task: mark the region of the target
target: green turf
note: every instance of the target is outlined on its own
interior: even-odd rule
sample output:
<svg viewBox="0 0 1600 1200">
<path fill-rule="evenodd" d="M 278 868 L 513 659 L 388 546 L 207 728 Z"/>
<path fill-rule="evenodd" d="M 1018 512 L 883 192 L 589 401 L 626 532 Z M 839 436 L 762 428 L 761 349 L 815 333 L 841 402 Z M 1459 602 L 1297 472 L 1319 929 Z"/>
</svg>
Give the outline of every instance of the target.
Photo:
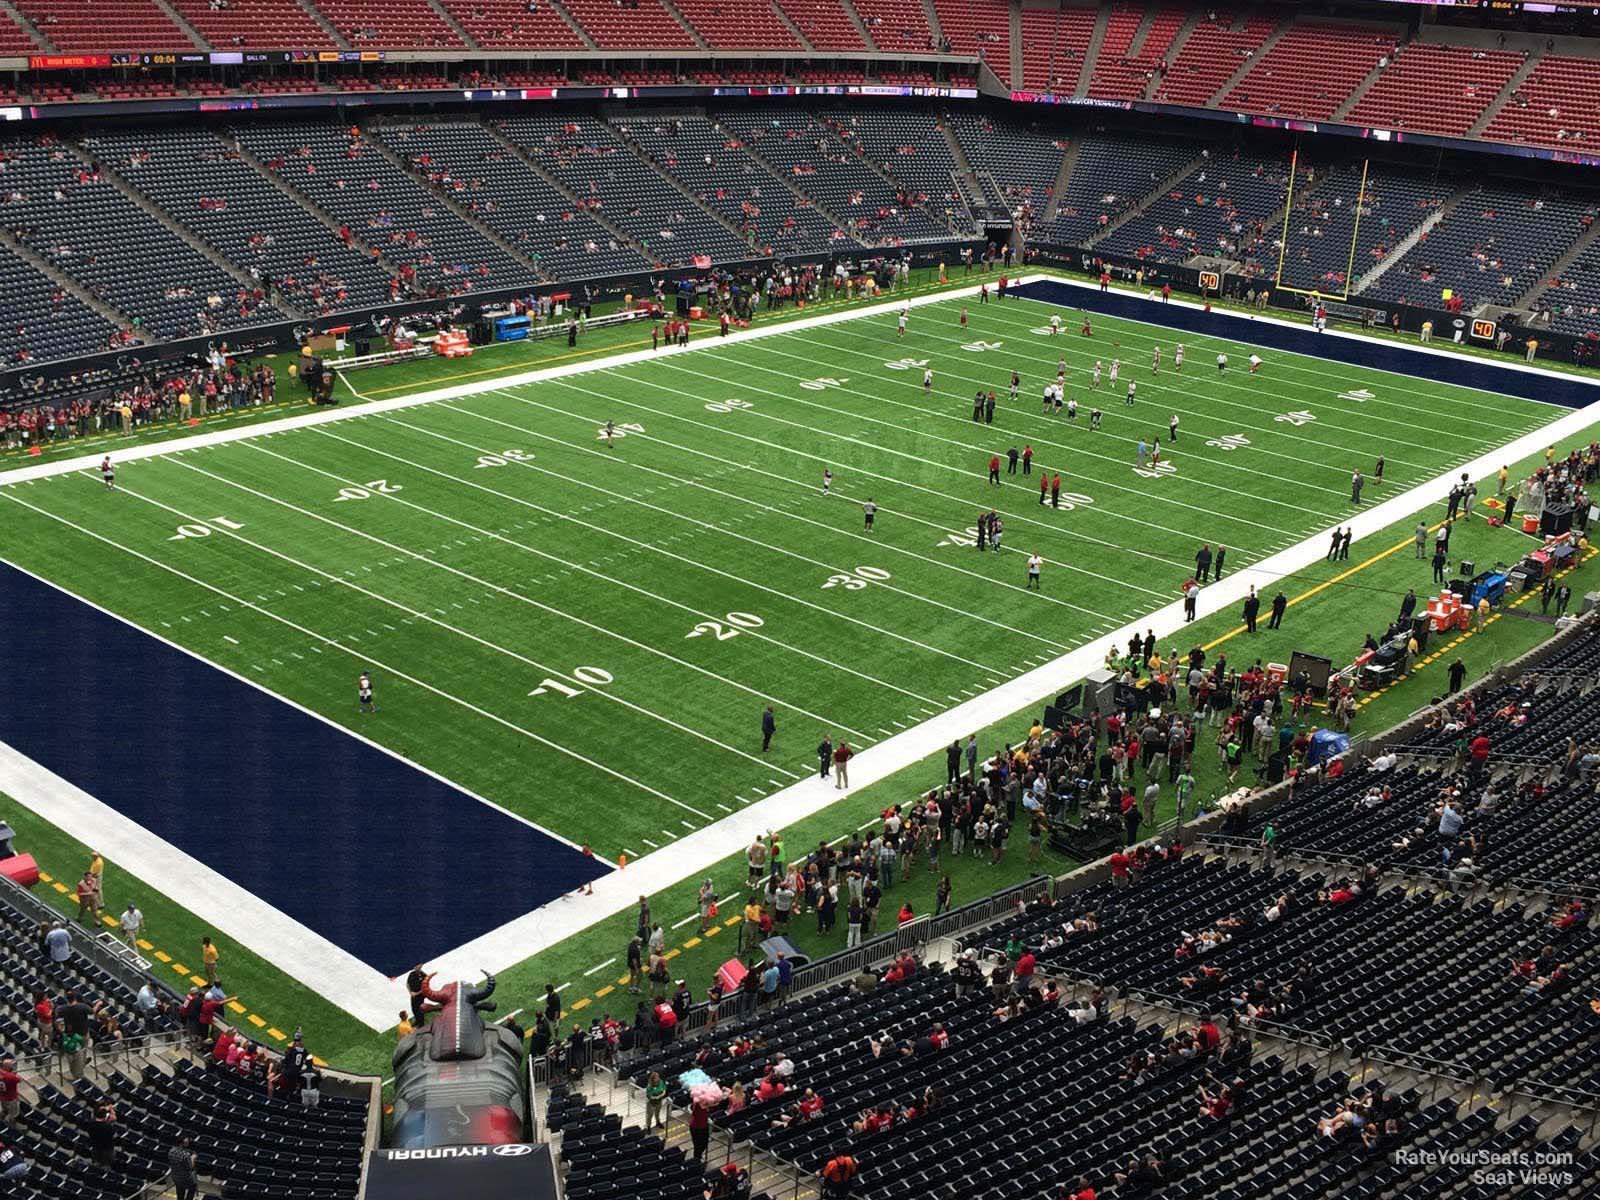
<svg viewBox="0 0 1600 1200">
<path fill-rule="evenodd" d="M 659 361 L 126 465 L 114 496 L 87 474 L 6 489 L 7 557 L 369 736 L 606 857 L 651 851 L 808 771 L 822 730 L 846 731 L 858 749 L 1171 600 L 1201 540 L 1228 545 L 1230 574 L 1345 516 L 1350 470 L 1388 459 L 1377 501 L 1560 415 L 1542 405 L 1268 351 L 1261 376 L 1241 371 L 1248 347 L 1227 343 L 1236 371 L 1217 379 L 1214 339 L 1191 339 L 1183 376 L 1171 371 L 1172 333 L 1137 323 L 1097 318 L 1095 339 L 1035 335 L 1052 310 L 1027 301 L 981 306 L 947 301 L 915 310 L 903 342 L 886 317 L 784 334 Z M 1368 629 L 1383 626 L 1405 585 L 1428 586 L 1428 571 L 1406 549 L 1293 606 L 1284 631 L 1226 644 L 1284 662 L 1293 647 L 1347 659 Z M 574 1000 L 608 985 L 593 964 L 621 953 L 633 922 L 624 914 L 505 974 L 505 990 L 525 1003 L 543 982 L 567 982 Z M 303 1021 L 338 1060 L 371 1067 L 382 1044 L 257 963 L 250 1000 L 270 1022 Z M 942 757 L 858 793 L 786 834 L 791 848 L 833 837 L 942 777 Z M 985 483 L 988 454 L 1028 443 L 1074 497 L 1071 509 L 1040 509 L 1030 479 Z M 1510 617 L 1459 649 L 1474 670 L 1546 637 L 1549 626 Z M 1408 535 L 1415 516 L 1336 563 L 1261 585 L 1299 595 Z M 1002 868 L 962 862 L 954 873 L 959 903 L 1027 874 L 1019 843 Z M 1083 409 L 1076 424 L 1039 414 L 1039 391 L 1062 354 Z M 1363 726 L 1377 729 L 1427 699 L 1425 673 L 1363 709 Z M 1516 557 L 1515 533 L 1463 525 L 1452 557 Z M 1136 471 L 1136 439 L 1162 437 L 1173 411 L 1182 419 L 1170 473 Z M 980 554 L 962 541 L 982 506 L 997 507 L 1008 523 L 1004 554 Z M 1131 412 L 1109 383 L 1092 393 L 1086 370 L 1118 356 L 1140 392 Z M 698 983 L 727 950 L 718 938 L 682 950 L 685 975 Z M 373 666 L 384 711 L 359 718 L 352 698 L 355 671 Z M 980 385 L 1001 393 L 994 427 L 971 422 L 971 392 Z M 774 755 L 759 755 L 758 713 L 770 699 L 780 716 Z M 1044 594 L 1024 591 L 1023 561 L 1032 548 L 1047 556 Z M 163 912 L 181 952 L 202 930 L 191 915 Z M 654 899 L 668 917 L 693 911 L 692 883 Z M 1183 640 L 1217 640 L 1233 627 L 1231 613 L 1198 623 Z M 1019 713 L 984 733 L 985 754 L 1026 727 Z M 82 850 L 56 837 L 54 873 L 74 872 Z M 596 436 L 606 420 L 642 425 L 609 449 Z M 870 496 L 881 506 L 876 533 L 862 531 L 859 503 Z M 1210 755 L 1202 754 L 1202 794 L 1218 786 Z M 1013 365 L 1025 379 L 1018 403 L 1005 396 Z M 1106 409 L 1102 432 L 1086 429 L 1091 403 Z M 824 465 L 835 471 L 834 496 L 817 494 Z M 934 395 L 921 390 L 922 359 L 936 370 Z M 727 890 L 741 873 L 736 863 L 715 872 Z M 1160 376 L 1149 367 L 1154 343 L 1166 351 Z M 1309 410 L 1312 423 L 1277 420 Z"/>
</svg>

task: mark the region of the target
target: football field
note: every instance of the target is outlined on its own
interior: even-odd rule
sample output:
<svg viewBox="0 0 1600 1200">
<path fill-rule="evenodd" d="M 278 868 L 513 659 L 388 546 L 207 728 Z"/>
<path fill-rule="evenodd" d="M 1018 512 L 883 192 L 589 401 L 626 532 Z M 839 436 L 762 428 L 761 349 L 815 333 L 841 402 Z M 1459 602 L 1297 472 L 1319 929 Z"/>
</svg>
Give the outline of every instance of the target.
<svg viewBox="0 0 1600 1200">
<path fill-rule="evenodd" d="M 1256 565 L 1351 516 L 1351 472 L 1363 472 L 1367 505 L 1432 479 L 1554 420 L 1560 410 L 1522 399 L 1099 315 L 1085 337 L 1078 312 L 1037 301 L 954 298 L 913 306 L 903 337 L 892 312 L 790 328 L 402 408 L 340 413 L 341 419 L 119 463 L 115 491 L 91 467 L 2 486 L 3 558 L 461 787 L 461 804 L 484 803 L 608 864 L 670 854 L 675 844 L 814 774 L 825 733 L 859 753 L 1174 602 L 1203 542 L 1267 594 L 1288 583 Z M 366 796 L 361 815 L 319 828 L 317 797 L 300 797 L 314 853 L 363 855 L 363 825 L 405 821 L 383 796 Z M 1061 360 L 1078 415 L 1041 411 Z M 976 547 L 978 516 L 993 509 L 1004 523 L 1000 549 Z M 359 711 L 355 678 L 372 673 L 378 712 Z M 977 391 L 997 394 L 992 420 L 973 414 Z M 249 729 L 240 729 L 240 770 L 272 770 L 248 759 Z M 1009 449 L 1031 449 L 1030 469 L 1007 470 Z M 760 719 L 770 705 L 778 731 L 764 752 Z M 181 750 L 182 728 L 143 731 Z M 1027 560 L 1042 557 L 1041 587 L 1028 587 Z M 492 876 L 494 845 L 475 847 Z"/>
</svg>

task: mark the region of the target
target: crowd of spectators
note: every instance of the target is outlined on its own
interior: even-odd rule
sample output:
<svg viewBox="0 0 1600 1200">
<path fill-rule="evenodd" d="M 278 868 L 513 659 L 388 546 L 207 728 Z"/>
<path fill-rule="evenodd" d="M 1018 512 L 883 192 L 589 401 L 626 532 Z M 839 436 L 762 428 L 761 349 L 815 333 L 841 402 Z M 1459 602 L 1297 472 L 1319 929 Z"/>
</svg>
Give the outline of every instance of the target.
<svg viewBox="0 0 1600 1200">
<path fill-rule="evenodd" d="M 107 433 L 131 434 L 152 425 L 219 412 L 270 405 L 277 400 L 277 376 L 272 366 L 229 362 L 214 354 L 211 359 L 179 370 L 152 368 L 130 372 L 104 386 L 73 395 L 29 401 L 26 395 L 11 407 L 0 407 L 0 449 L 26 449 Z"/>
</svg>

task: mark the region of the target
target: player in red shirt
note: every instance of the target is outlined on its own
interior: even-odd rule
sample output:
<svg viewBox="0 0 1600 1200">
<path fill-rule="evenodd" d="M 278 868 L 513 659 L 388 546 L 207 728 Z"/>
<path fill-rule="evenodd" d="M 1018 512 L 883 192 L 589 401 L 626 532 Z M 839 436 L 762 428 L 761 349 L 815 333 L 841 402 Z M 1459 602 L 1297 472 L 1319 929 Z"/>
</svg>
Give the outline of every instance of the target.
<svg viewBox="0 0 1600 1200">
<path fill-rule="evenodd" d="M 1000 483 L 1000 457 L 996 454 L 991 456 L 989 463 L 989 483 L 998 486 Z"/>
</svg>

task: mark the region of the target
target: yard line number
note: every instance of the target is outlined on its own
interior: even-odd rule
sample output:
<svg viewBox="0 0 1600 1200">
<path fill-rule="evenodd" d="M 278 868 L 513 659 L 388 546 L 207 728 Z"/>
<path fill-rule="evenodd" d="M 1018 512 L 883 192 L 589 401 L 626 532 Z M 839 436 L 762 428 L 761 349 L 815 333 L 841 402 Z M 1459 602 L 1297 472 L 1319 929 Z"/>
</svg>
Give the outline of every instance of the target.
<svg viewBox="0 0 1600 1200">
<path fill-rule="evenodd" d="M 334 502 L 365 500 L 375 495 L 387 495 L 403 490 L 402 485 L 392 484 L 384 479 L 378 479 L 357 487 L 353 486 L 341 488 Z"/>
<path fill-rule="evenodd" d="M 709 412 L 718 413 L 727 413 L 752 409 L 754 407 L 753 403 L 742 399 L 727 399 L 729 400 L 708 402 L 704 404 L 704 409 Z"/>
<path fill-rule="evenodd" d="M 822 589 L 841 588 L 848 590 L 862 590 L 873 582 L 882 582 L 892 577 L 890 572 L 879 567 L 858 566 L 853 573 L 837 573 L 829 575 L 821 585 Z"/>
<path fill-rule="evenodd" d="M 475 469 L 503 467 L 513 462 L 521 462 L 532 460 L 535 456 L 531 453 L 516 449 L 508 449 L 495 454 L 488 454 L 480 455 L 475 464 Z"/>
<path fill-rule="evenodd" d="M 710 635 L 719 641 L 726 641 L 738 636 L 741 631 L 758 628 L 764 625 L 763 619 L 752 613 L 736 611 L 728 613 L 722 620 L 706 620 L 698 622 L 685 636 L 686 640 Z"/>
<path fill-rule="evenodd" d="M 215 516 L 207 519 L 203 522 L 188 523 L 177 526 L 175 534 L 170 536 L 167 540 L 182 540 L 209 537 L 213 531 L 213 527 L 231 531 L 243 529 L 243 524 L 221 516 Z"/>
<path fill-rule="evenodd" d="M 588 687 L 578 688 L 563 680 L 548 678 L 541 680 L 539 685 L 527 694 L 531 696 L 556 695 L 566 699 L 575 698 L 595 687 L 608 685 L 614 681 L 614 676 L 606 670 L 592 666 L 579 666 L 572 670 L 571 677 Z"/>
<path fill-rule="evenodd" d="M 799 386 L 804 389 L 818 391 L 840 387 L 849 382 L 848 378 L 818 377 L 820 378 L 799 381 Z"/>
</svg>

